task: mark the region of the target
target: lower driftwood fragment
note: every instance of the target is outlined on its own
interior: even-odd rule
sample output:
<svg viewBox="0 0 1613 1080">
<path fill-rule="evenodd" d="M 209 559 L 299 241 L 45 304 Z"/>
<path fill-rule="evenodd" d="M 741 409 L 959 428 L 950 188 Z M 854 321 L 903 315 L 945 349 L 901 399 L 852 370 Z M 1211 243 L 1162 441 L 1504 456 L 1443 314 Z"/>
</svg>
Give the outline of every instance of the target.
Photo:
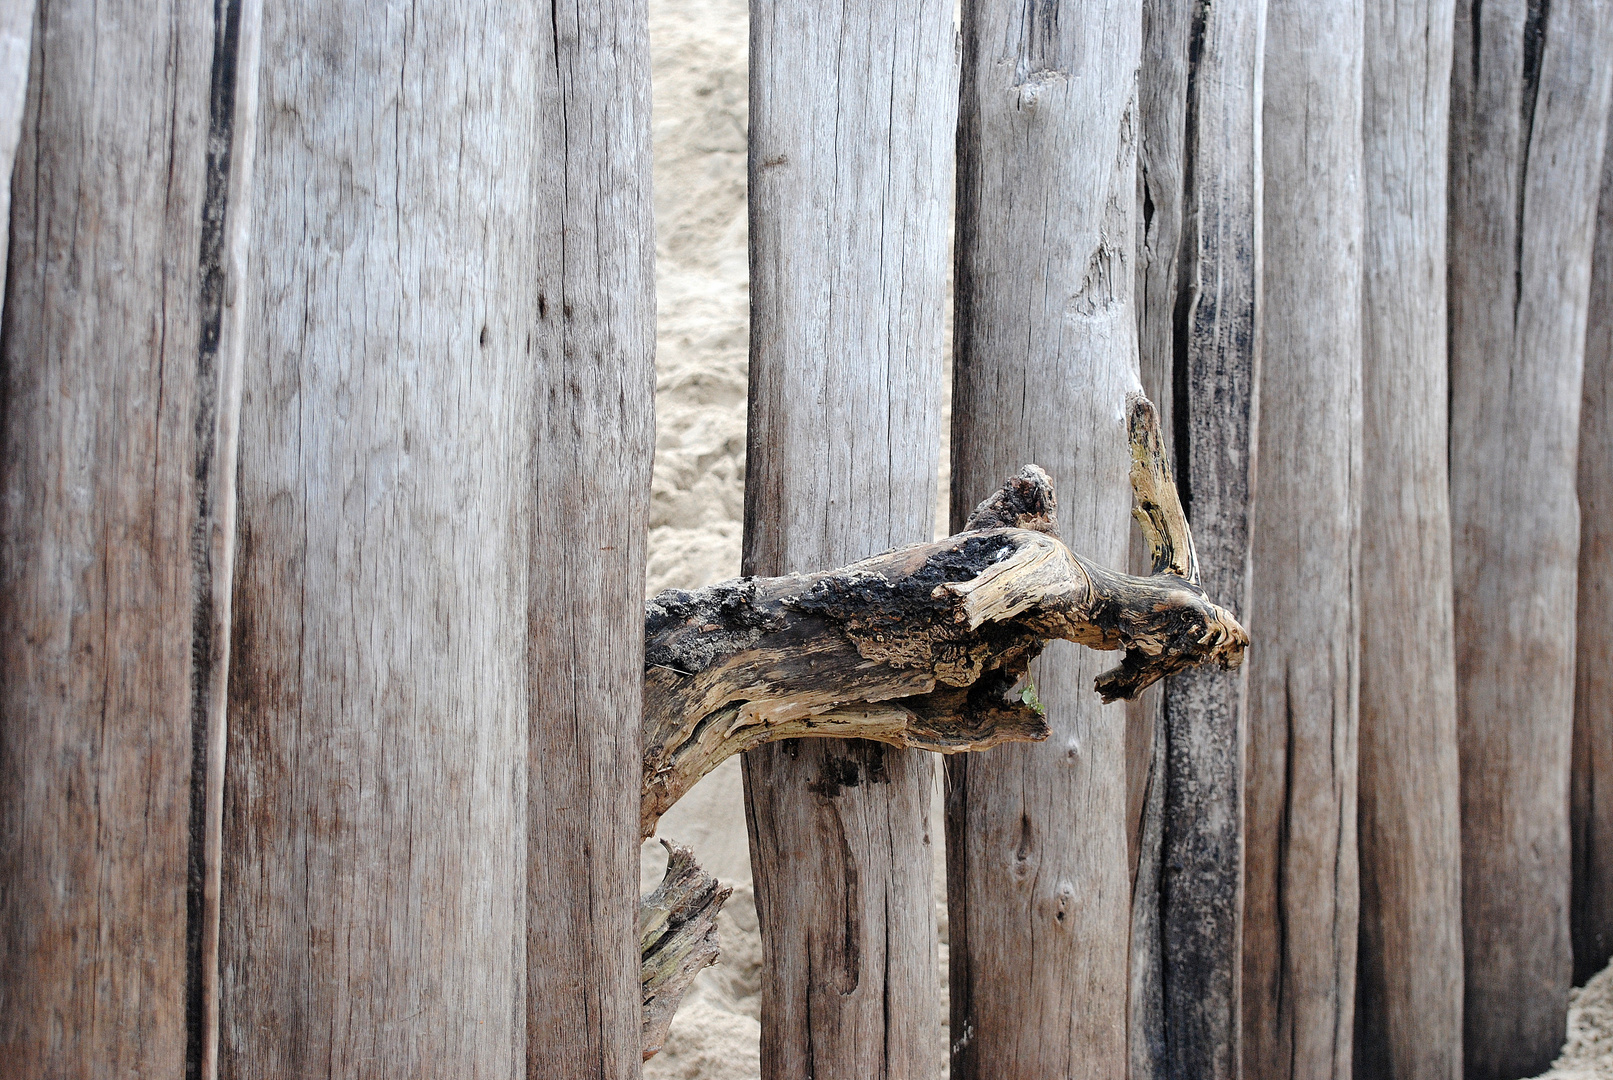
<svg viewBox="0 0 1613 1080">
<path fill-rule="evenodd" d="M 1121 664 L 1098 677 L 1095 687 L 1105 701 L 1133 697 L 1165 675 L 1206 662 L 1230 668 L 1240 665 L 1249 636 L 1233 616 L 1203 595 L 1189 529 L 1165 462 L 1154 406 L 1138 393 L 1131 398 L 1129 413 L 1136 515 L 1153 554 L 1153 574 L 1139 577 L 1104 568 L 1069 550 L 1057 537 L 1055 494 L 1046 472 L 1031 464 L 975 510 L 963 531 L 945 540 L 899 548 L 838 569 L 774 578 L 741 578 L 693 591 L 667 590 L 647 603 L 642 835 L 651 836 L 661 815 L 724 759 L 767 742 L 800 737 L 852 737 L 951 754 L 1047 737 L 1048 731 L 1027 667 L 1051 639 L 1065 639 L 1100 650 L 1125 650 Z M 645 954 L 645 1055 L 654 1054 L 687 984 L 716 957 L 715 931 L 678 938 L 687 948 Z M 726 896 L 683 849 L 669 847 L 678 870 L 646 901 L 641 926 L 655 924 L 654 904 L 676 882 L 701 882 L 707 928 Z"/>
<path fill-rule="evenodd" d="M 700 970 L 716 961 L 719 951 L 715 918 L 732 891 L 696 864 L 691 849 L 663 840 L 669 861 L 660 887 L 642 899 L 640 917 L 641 972 L 643 999 L 643 1057 L 645 1061 L 659 1051 L 681 999 Z"/>
</svg>

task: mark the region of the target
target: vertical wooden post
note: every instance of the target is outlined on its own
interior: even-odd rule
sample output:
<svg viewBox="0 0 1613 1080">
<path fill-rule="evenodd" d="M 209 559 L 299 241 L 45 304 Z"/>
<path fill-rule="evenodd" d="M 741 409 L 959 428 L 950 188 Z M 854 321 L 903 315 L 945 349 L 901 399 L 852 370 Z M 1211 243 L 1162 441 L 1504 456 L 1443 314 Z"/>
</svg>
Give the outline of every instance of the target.
<svg viewBox="0 0 1613 1080">
<path fill-rule="evenodd" d="M 537 222 L 535 279 L 504 278 L 505 295 L 527 320 L 525 343 L 512 322 L 507 355 L 521 366 L 523 345 L 537 360 L 530 440 L 526 615 L 527 764 L 525 902 L 526 1075 L 530 1079 L 638 1080 L 642 1059 L 638 906 L 645 551 L 654 442 L 655 242 L 651 185 L 650 60 L 647 15 L 643 0 L 572 0 L 551 6 L 537 41 L 540 102 L 537 197 L 524 223 Z M 513 32 L 504 40 L 513 52 L 533 49 L 533 40 Z M 487 18 L 505 19 L 504 8 L 494 7 Z M 536 285 L 535 311 L 525 302 Z"/>
<path fill-rule="evenodd" d="M 225 302 L 242 273 L 237 228 L 250 167 L 251 122 L 235 106 L 249 97 L 255 66 L 239 67 L 256 30 L 255 5 L 70 4 L 51 4 L 37 18 L 18 168 L 9 167 L 16 113 L 0 105 L 5 178 L 15 177 L 0 382 L 0 965 L 0 1052 L 8 1077 L 206 1076 L 210 1041 L 216 820 L 232 540 L 234 393 L 241 346 Z M 9 11 L 0 61 L 11 62 Z"/>
<path fill-rule="evenodd" d="M 1259 344 L 1260 132 L 1265 3 L 1212 7 L 1187 0 L 1145 0 L 1140 84 L 1139 209 L 1142 219 L 1138 307 L 1143 383 L 1173 438 L 1177 481 L 1193 528 L 1206 587 L 1241 616 L 1248 611 L 1249 523 L 1255 452 L 1253 427 Z M 1157 966 L 1157 1022 L 1148 1004 L 1133 1001 L 1132 1080 L 1154 1077 L 1222 1078 L 1239 1076 L 1243 861 L 1243 778 L 1246 710 L 1244 672 L 1189 671 L 1165 682 L 1161 700 L 1163 744 L 1154 752 L 1156 796 L 1143 834 L 1155 834 L 1138 875 L 1133 921 L 1133 982 Z"/>
<path fill-rule="evenodd" d="M 270 6 L 265 18 L 258 189 L 243 422 L 222 944 L 222 1065 L 230 1077 L 519 1076 L 618 1080 L 639 1075 L 640 1024 L 635 915 L 644 535 L 652 435 L 653 299 L 647 32 L 639 3 L 385 7 L 354 1 Z"/>
<path fill-rule="evenodd" d="M 1581 518 L 1578 584 L 1577 651 L 1572 776 L 1572 945 L 1575 983 L 1579 985 L 1606 966 L 1613 955 L 1613 155 L 1604 147 L 1601 189 L 1588 311 L 1577 486 Z"/>
<path fill-rule="evenodd" d="M 1453 5 L 1447 0 L 1366 0 L 1363 109 L 1364 225 L 1362 288 L 1363 447 L 1361 561 L 1361 695 L 1359 739 L 1360 925 L 1354 1074 L 1362 1080 L 1460 1080 L 1462 987 L 1460 865 L 1449 499 L 1446 283 L 1446 184 Z"/>
<path fill-rule="evenodd" d="M 935 440 L 938 436 L 947 195 L 952 179 L 956 70 L 950 3 L 940 0 L 802 7 L 752 0 L 749 163 L 752 325 L 744 562 L 746 573 L 774 574 L 843 563 L 928 536 L 933 518 Z M 762 1076 L 927 1078 L 935 1074 L 933 1034 L 939 1014 L 928 814 L 932 766 L 929 755 L 871 743 L 813 739 L 764 747 L 745 756 L 746 805 L 764 955 Z"/>
<path fill-rule="evenodd" d="M 1118 566 L 1126 561 L 1130 528 L 1123 398 L 1138 385 L 1134 284 L 1136 72 L 1140 52 L 1141 0 L 1054 0 L 1029 6 L 1000 0 L 967 0 L 963 7 L 963 65 L 959 135 L 952 499 L 954 528 L 978 501 L 1027 461 L 1043 465 L 1059 487 L 1061 534 L 1072 547 Z M 1113 659 L 1055 642 L 1032 670 L 1053 734 L 1047 743 L 1001 747 L 971 760 L 949 759 L 947 809 L 953 1080 L 1018 1076 L 1113 1078 L 1125 1072 L 1129 895 L 1123 706 L 1101 706 L 1091 682 Z"/>
<path fill-rule="evenodd" d="M 1572 720 L 1579 522 L 1575 478 L 1591 250 L 1613 56 L 1613 5 L 1604 0 L 1457 0 L 1454 43 L 1449 236 L 1452 521 L 1461 803 L 1466 1075 L 1477 1080 L 1535 1074 L 1550 1064 L 1562 1042 L 1571 969 L 1569 917 L 1570 850 L 1568 820 Z"/>
<path fill-rule="evenodd" d="M 1357 926 L 1356 761 L 1359 624 L 1357 590 L 1361 408 L 1360 251 L 1362 239 L 1361 103 L 1362 7 L 1360 0 L 1270 0 L 1264 84 L 1263 360 L 1260 381 L 1260 480 L 1253 532 L 1251 633 L 1260 644 L 1250 652 L 1243 1009 L 1245 1075 L 1270 1080 L 1304 1077 L 1350 1078 Z"/>
</svg>

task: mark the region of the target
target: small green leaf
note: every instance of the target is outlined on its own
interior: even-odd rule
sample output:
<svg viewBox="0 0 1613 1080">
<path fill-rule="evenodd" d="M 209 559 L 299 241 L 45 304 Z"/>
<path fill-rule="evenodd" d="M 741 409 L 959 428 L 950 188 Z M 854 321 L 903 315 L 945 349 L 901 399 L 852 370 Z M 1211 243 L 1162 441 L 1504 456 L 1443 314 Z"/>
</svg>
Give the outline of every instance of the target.
<svg viewBox="0 0 1613 1080">
<path fill-rule="evenodd" d="M 1031 708 L 1040 716 L 1045 716 L 1045 709 L 1038 696 L 1033 680 L 1027 679 L 1026 685 L 1020 692 L 1020 698 L 1023 703 Z"/>
</svg>

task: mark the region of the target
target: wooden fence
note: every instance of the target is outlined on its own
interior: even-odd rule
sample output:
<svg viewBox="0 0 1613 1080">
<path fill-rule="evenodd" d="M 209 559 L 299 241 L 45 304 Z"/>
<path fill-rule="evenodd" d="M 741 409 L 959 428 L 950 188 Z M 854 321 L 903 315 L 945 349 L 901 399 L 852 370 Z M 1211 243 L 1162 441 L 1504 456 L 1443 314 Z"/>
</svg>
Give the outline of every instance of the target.
<svg viewBox="0 0 1613 1080">
<path fill-rule="evenodd" d="M 1256 643 L 1242 672 L 1185 672 L 1130 706 L 1100 704 L 1090 685 L 1107 660 L 1057 641 L 1033 667 L 1051 737 L 946 760 L 951 1049 L 941 1061 L 928 810 L 933 758 L 873 743 L 808 739 L 751 752 L 745 789 L 765 964 L 762 1073 L 785 1078 L 1507 1078 L 1541 1071 L 1561 1044 L 1568 989 L 1613 957 L 1613 565 L 1613 154 L 1603 155 L 1613 78 L 1613 0 L 963 0 L 873 0 L 837 5 L 752 0 L 749 162 L 752 313 L 745 572 L 812 570 L 926 538 L 934 512 L 949 220 L 955 221 L 951 523 L 1031 460 L 1053 473 L 1065 540 L 1108 566 L 1134 564 L 1124 401 L 1140 385 L 1158 404 L 1210 595 L 1246 618 Z M 637 1 L 527 5 L 18 0 L 0 7 L 0 161 L 12 175 L 0 360 L 0 1072 L 9 1077 L 636 1077 L 641 1055 L 636 901 L 645 539 L 653 433 L 654 298 L 648 29 Z"/>
</svg>

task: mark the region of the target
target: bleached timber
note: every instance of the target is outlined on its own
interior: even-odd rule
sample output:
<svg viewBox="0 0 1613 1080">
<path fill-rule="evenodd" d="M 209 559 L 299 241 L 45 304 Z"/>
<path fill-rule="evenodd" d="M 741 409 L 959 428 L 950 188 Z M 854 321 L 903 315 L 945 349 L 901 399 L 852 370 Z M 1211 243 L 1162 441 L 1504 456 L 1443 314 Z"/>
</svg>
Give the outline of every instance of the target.
<svg viewBox="0 0 1613 1080">
<path fill-rule="evenodd" d="M 1364 242 L 1362 248 L 1362 375 L 1363 397 L 1359 764 L 1360 937 L 1354 1056 L 1355 1080 L 1461 1080 L 1462 986 L 1460 859 L 1449 489 L 1446 285 L 1446 191 L 1453 6 L 1450 0 L 1365 0 L 1363 102 Z"/>
<path fill-rule="evenodd" d="M 0 14 L 0 162 L 12 205 L 0 397 L 0 894 L 0 1059 L 17 1080 L 134 1075 L 209 1076 L 213 1031 L 211 928 L 217 909 L 217 800 L 233 542 L 234 424 L 240 342 L 228 307 L 242 272 L 237 232 L 251 159 L 252 122 L 235 108 L 251 95 L 255 5 L 66 3 L 35 12 L 32 3 L 9 3 Z"/>
<path fill-rule="evenodd" d="M 959 99 L 952 461 L 952 523 L 1026 461 L 1037 461 L 1058 478 L 1067 505 L 1081 508 L 1065 522 L 1066 537 L 1075 548 L 1106 565 L 1126 566 L 1130 532 L 1125 471 L 1125 395 L 1139 386 L 1134 309 L 1136 74 L 1140 51 L 1141 0 L 966 0 L 962 5 L 962 75 Z M 953 1080 L 1025 1076 L 1104 1080 L 1124 1073 L 1127 1058 L 1126 1005 L 1130 903 L 1127 859 L 1124 707 L 1103 705 L 1085 690 L 1098 669 L 1096 658 L 1058 641 L 1031 668 L 1048 710 L 1051 746 L 1005 746 L 990 754 L 948 758 L 947 826 Z"/>
<path fill-rule="evenodd" d="M 1243 1074 L 1263 1080 L 1351 1080 L 1357 939 L 1356 734 L 1358 699 L 1358 556 L 1360 449 L 1360 258 L 1363 227 L 1361 105 L 1362 0 L 1269 0 L 1264 78 L 1262 363 L 1259 390 L 1259 484 L 1252 527 L 1252 575 L 1256 584 L 1249 616 L 1264 645 L 1251 656 L 1245 822 Z"/>
<path fill-rule="evenodd" d="M 1571 974 L 1569 811 L 1575 651 L 1575 621 L 1564 616 L 1576 610 L 1580 515 L 1577 500 L 1578 430 L 1593 233 L 1613 66 L 1613 4 L 1605 0 L 1456 0 L 1450 134 L 1449 260 L 1451 499 L 1462 846 L 1465 1072 L 1469 1080 L 1501 1080 L 1543 1072 L 1561 1047 Z"/>
<path fill-rule="evenodd" d="M 1605 146 L 1588 315 L 1577 485 L 1581 518 L 1578 585 L 1576 689 L 1571 793 L 1572 863 L 1571 918 L 1575 985 L 1581 985 L 1613 959 L 1613 156 Z"/>
<path fill-rule="evenodd" d="M 749 103 L 750 381 L 742 569 L 769 576 L 842 564 L 931 536 L 939 423 L 948 198 L 952 187 L 957 75 L 951 0 L 809 5 L 752 0 Z M 818 740 L 758 747 L 743 763 L 753 877 L 763 949 L 760 1066 L 764 1080 L 788 1080 L 805 1075 L 924 1080 L 935 1073 L 933 1030 L 939 1023 L 929 806 L 934 764 L 928 755 L 864 742 Z"/>
<path fill-rule="evenodd" d="M 249 364 L 244 388 L 221 939 L 221 1072 L 231 1077 L 520 1076 L 636 1080 L 640 1073 L 641 994 L 635 888 L 645 529 L 652 444 L 654 317 L 648 36 L 643 6 L 630 0 L 509 7 L 458 0 L 414 7 L 341 2 L 266 5 L 251 281 L 245 293 Z"/>
</svg>

